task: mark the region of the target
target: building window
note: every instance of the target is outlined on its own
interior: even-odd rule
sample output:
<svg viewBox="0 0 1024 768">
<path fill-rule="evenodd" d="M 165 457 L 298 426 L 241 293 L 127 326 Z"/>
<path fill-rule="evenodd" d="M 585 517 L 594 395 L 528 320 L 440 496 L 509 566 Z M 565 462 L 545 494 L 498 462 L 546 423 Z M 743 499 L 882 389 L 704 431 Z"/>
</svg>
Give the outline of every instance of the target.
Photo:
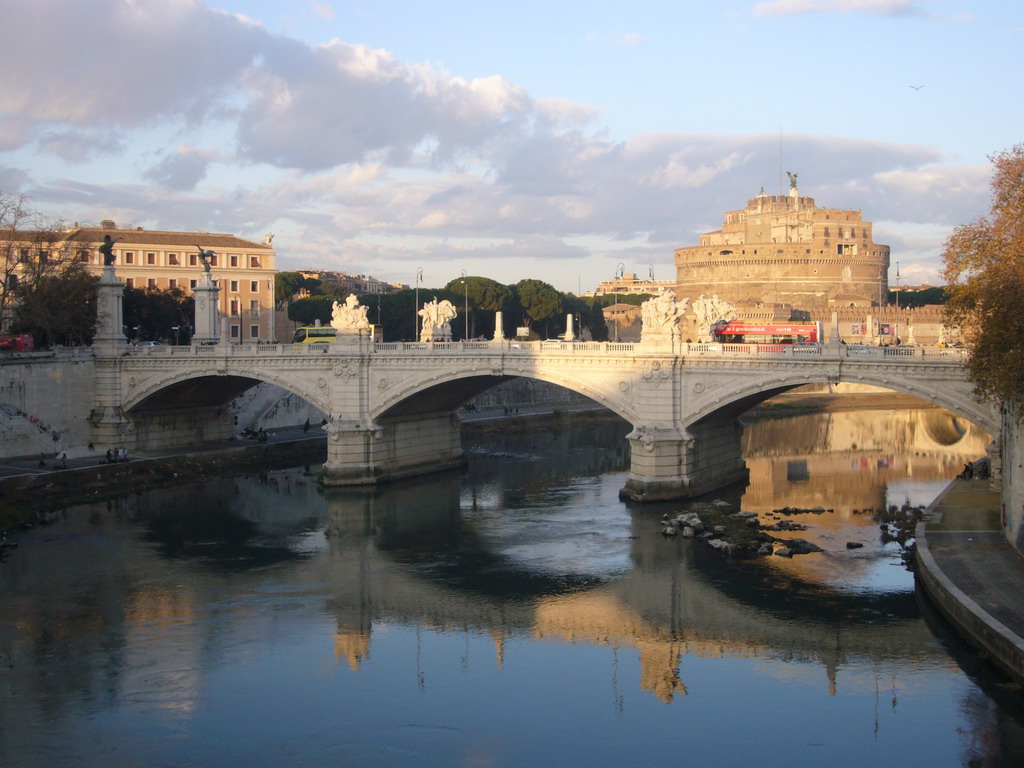
<svg viewBox="0 0 1024 768">
<path fill-rule="evenodd" d="M 146 256 L 146 263 L 149 265 L 156 265 L 156 254 L 149 252 Z"/>
<path fill-rule="evenodd" d="M 157 287 L 157 280 L 153 278 L 149 278 L 147 282 L 147 287 L 151 289 L 156 289 Z"/>
<path fill-rule="evenodd" d="M 239 304 L 238 300 L 234 299 L 230 301 L 230 316 L 239 316 Z"/>
<path fill-rule="evenodd" d="M 259 289 L 258 288 L 258 281 L 250 281 L 250 292 L 253 293 L 258 293 Z"/>
<path fill-rule="evenodd" d="M 250 268 L 260 268 L 259 256 L 250 256 Z"/>
<path fill-rule="evenodd" d="M 260 317 L 260 305 L 258 300 L 250 300 L 249 305 L 249 312 L 252 317 Z"/>
<path fill-rule="evenodd" d="M 230 283 L 230 291 L 233 293 L 237 293 L 239 290 L 239 282 L 236 280 L 231 280 Z"/>
<path fill-rule="evenodd" d="M 79 250 L 79 261 L 86 263 L 90 262 L 91 256 L 90 251 L 84 248 Z"/>
<path fill-rule="evenodd" d="M 260 325 L 250 325 L 250 338 L 257 339 L 260 337 Z"/>
<path fill-rule="evenodd" d="M 218 257 L 216 253 L 213 253 L 210 257 L 210 263 L 212 267 L 214 267 L 218 265 Z"/>
<path fill-rule="evenodd" d="M 168 261 L 169 265 L 175 266 L 179 266 L 178 256 L 174 253 L 169 253 L 168 256 Z"/>
<path fill-rule="evenodd" d="M 841 243 L 837 245 L 837 255 L 856 256 L 856 245 L 850 244 Z"/>
<path fill-rule="evenodd" d="M 230 266 L 233 267 L 237 267 L 238 265 L 238 256 L 236 255 L 231 255 L 230 258 Z"/>
<path fill-rule="evenodd" d="M 179 280 L 171 278 L 173 279 L 169 279 L 169 283 L 168 286 L 169 290 L 173 290 L 177 288 L 178 286 L 178 281 Z"/>
<path fill-rule="evenodd" d="M 124 252 L 124 264 L 134 264 L 134 252 Z"/>
<path fill-rule="evenodd" d="M 230 338 L 234 339 L 238 339 L 240 331 L 240 326 L 236 324 L 232 324 L 230 327 Z"/>
<path fill-rule="evenodd" d="M 135 287 L 134 282 L 135 284 L 134 278 L 126 278 L 126 287 L 130 289 L 134 288 Z"/>
<path fill-rule="evenodd" d="M 198 254 L 189 254 L 189 266 L 198 266 Z"/>
<path fill-rule="evenodd" d="M 197 280 L 193 279 L 192 279 L 188 282 L 190 282 L 190 289 L 195 290 L 197 286 Z"/>
</svg>

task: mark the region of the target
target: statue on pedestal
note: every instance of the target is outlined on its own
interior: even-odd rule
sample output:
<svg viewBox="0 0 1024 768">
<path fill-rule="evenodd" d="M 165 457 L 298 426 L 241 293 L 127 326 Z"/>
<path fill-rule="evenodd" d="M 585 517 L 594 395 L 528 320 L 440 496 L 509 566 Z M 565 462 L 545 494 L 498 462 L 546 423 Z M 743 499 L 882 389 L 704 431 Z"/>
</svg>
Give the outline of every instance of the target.
<svg viewBox="0 0 1024 768">
<path fill-rule="evenodd" d="M 366 305 L 358 305 L 358 299 L 353 293 L 346 297 L 344 304 L 333 302 L 331 326 L 340 332 L 360 331 L 369 329 Z"/>
<path fill-rule="evenodd" d="M 104 236 L 103 243 L 97 248 L 103 257 L 103 266 L 105 267 L 114 265 L 116 257 L 113 252 L 113 247 L 121 238 L 112 239 L 110 235 L 108 234 Z"/>
<path fill-rule="evenodd" d="M 420 342 L 441 341 L 451 341 L 452 337 L 450 322 L 457 317 L 457 312 L 453 304 L 449 300 L 444 300 L 439 303 L 436 298 L 430 302 L 425 304 L 417 314 L 423 318 L 420 336 Z"/>
<path fill-rule="evenodd" d="M 206 273 L 211 271 L 212 260 L 215 255 L 215 252 L 211 250 L 205 250 L 201 247 L 197 245 L 199 259 L 203 266 Z"/>
<path fill-rule="evenodd" d="M 689 303 L 689 299 L 678 302 L 674 291 L 662 289 L 657 296 L 644 302 L 641 306 L 642 325 L 641 330 L 641 341 L 669 341 L 680 335 L 679 321 L 685 312 Z"/>
<path fill-rule="evenodd" d="M 736 310 L 730 303 L 720 299 L 716 294 L 710 299 L 706 299 L 702 293 L 699 298 L 693 302 L 692 307 L 697 322 L 699 341 L 712 341 L 711 329 L 719 324 L 735 320 L 738 316 Z"/>
</svg>

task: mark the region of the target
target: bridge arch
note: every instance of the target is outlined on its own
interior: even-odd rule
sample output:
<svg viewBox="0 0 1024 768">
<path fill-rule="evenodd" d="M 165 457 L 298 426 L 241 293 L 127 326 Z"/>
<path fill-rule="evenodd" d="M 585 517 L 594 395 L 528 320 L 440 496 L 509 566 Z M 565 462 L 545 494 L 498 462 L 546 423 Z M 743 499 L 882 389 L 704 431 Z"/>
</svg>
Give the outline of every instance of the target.
<svg viewBox="0 0 1024 768">
<path fill-rule="evenodd" d="M 631 423 L 635 417 L 634 409 L 628 407 L 621 397 L 613 396 L 607 391 L 576 378 L 537 371 L 525 371 L 489 373 L 452 371 L 439 374 L 429 380 L 410 383 L 406 386 L 389 393 L 374 405 L 371 415 L 374 419 L 436 410 L 453 410 L 499 384 L 516 379 L 529 379 L 559 386 L 590 399 Z"/>
<path fill-rule="evenodd" d="M 952 384 L 937 380 L 915 383 L 903 377 L 895 377 L 889 372 L 858 371 L 850 375 L 833 370 L 809 369 L 781 372 L 760 378 L 744 377 L 714 391 L 713 396 L 695 402 L 686 419 L 686 426 L 727 414 L 736 416 L 777 395 L 807 384 L 860 384 L 873 386 L 911 396 L 944 409 L 974 424 L 994 436 L 1000 429 L 997 410 L 980 403 L 973 397 L 970 385 L 963 382 Z"/>
<path fill-rule="evenodd" d="M 132 375 L 128 376 L 129 392 L 123 401 L 122 408 L 127 412 L 150 406 L 191 405 L 224 405 L 248 389 L 261 383 L 273 384 L 302 398 L 322 411 L 329 411 L 330 406 L 325 394 L 315 389 L 307 380 L 294 377 L 277 375 L 272 371 L 240 370 L 234 368 L 230 374 L 219 373 L 214 370 L 199 369 L 181 372 L 168 376 L 153 377 L 140 381 L 136 386 L 132 386 Z"/>
</svg>

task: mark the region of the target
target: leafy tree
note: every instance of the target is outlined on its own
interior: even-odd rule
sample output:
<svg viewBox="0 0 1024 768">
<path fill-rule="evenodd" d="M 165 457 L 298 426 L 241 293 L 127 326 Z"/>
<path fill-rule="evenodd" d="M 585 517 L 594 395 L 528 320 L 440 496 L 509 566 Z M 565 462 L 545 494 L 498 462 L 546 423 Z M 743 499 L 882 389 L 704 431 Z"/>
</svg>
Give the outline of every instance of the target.
<svg viewBox="0 0 1024 768">
<path fill-rule="evenodd" d="M 318 319 L 324 325 L 329 324 L 332 318 L 334 299 L 328 296 L 319 295 L 297 300 L 290 303 L 288 307 L 288 318 L 305 326 L 313 326 Z"/>
<path fill-rule="evenodd" d="M 549 284 L 543 281 L 534 279 L 525 279 L 516 283 L 515 287 L 522 313 L 524 324 L 532 327 L 534 323 L 539 323 L 557 316 L 563 312 L 563 295 Z"/>
<path fill-rule="evenodd" d="M 76 261 L 68 264 L 69 268 L 59 272 L 47 272 L 32 279 L 19 282 L 11 326 L 12 334 L 28 333 L 33 336 L 38 346 L 66 345 L 77 346 L 91 343 L 96 323 L 96 306 L 97 278 L 89 274 L 81 263 Z"/>
<path fill-rule="evenodd" d="M 30 207 L 28 197 L 0 195 L 0 325 L 5 333 L 32 333 L 38 346 L 91 343 L 96 321 L 95 279 L 90 276 L 86 262 L 90 254 L 79 244 L 70 242 L 65 232 L 57 225 L 46 221 L 43 216 Z"/>
<path fill-rule="evenodd" d="M 448 296 L 459 311 L 460 315 L 464 313 L 467 296 L 469 305 L 469 335 L 472 339 L 479 335 L 491 336 L 494 329 L 494 313 L 498 311 L 507 312 L 516 297 L 513 289 L 492 279 L 478 276 L 468 276 L 450 281 L 444 289 L 448 294 L 461 297 L 458 301 Z M 465 324 L 457 323 L 462 327 L 453 329 L 453 335 L 459 339 L 465 332 Z"/>
<path fill-rule="evenodd" d="M 301 273 L 293 271 L 275 273 L 275 297 L 278 309 L 283 308 L 285 304 L 290 304 L 292 297 L 304 287 L 305 278 Z"/>
<path fill-rule="evenodd" d="M 994 166 L 991 209 L 988 215 L 956 228 L 946 243 L 943 254 L 944 271 L 949 299 L 946 305 L 947 319 L 960 327 L 969 349 L 967 367 L 979 394 L 990 399 L 1024 401 L 1024 144 L 1019 144 L 990 158 Z"/>
<path fill-rule="evenodd" d="M 123 317 L 129 338 L 133 340 L 167 340 L 177 343 L 187 343 L 191 337 L 190 328 L 194 319 L 194 299 L 179 288 L 163 290 L 152 288 L 141 289 L 125 288 L 123 300 Z"/>
<path fill-rule="evenodd" d="M 646 301 L 653 298 L 653 294 L 644 293 L 640 294 L 605 294 L 595 297 L 595 301 L 598 301 L 603 308 L 618 303 L 640 306 Z"/>
</svg>

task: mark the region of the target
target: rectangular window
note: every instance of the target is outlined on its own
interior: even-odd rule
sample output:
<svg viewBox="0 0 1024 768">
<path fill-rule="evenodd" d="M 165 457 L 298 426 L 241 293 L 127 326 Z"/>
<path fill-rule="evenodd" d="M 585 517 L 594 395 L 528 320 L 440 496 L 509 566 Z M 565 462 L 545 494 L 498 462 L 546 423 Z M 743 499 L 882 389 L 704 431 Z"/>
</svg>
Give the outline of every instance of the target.
<svg viewBox="0 0 1024 768">
<path fill-rule="evenodd" d="M 239 316 L 239 304 L 238 300 L 231 300 L 230 305 L 230 316 Z"/>
<path fill-rule="evenodd" d="M 124 264 L 134 264 L 134 252 L 124 252 Z"/>
<path fill-rule="evenodd" d="M 171 290 L 176 289 L 178 286 L 178 280 L 173 278 L 168 280 L 168 288 Z"/>
<path fill-rule="evenodd" d="M 149 265 L 156 265 L 156 253 L 148 252 L 146 256 L 146 263 Z"/>
<path fill-rule="evenodd" d="M 249 305 L 249 312 L 252 317 L 260 317 L 260 305 L 258 300 L 250 300 Z"/>
<path fill-rule="evenodd" d="M 147 282 L 147 284 L 148 288 L 152 289 L 156 289 L 157 287 L 157 280 L 153 278 L 149 278 Z"/>
<path fill-rule="evenodd" d="M 29 262 L 29 249 L 25 248 L 21 248 L 18 252 L 16 262 Z"/>
<path fill-rule="evenodd" d="M 86 263 L 90 262 L 91 258 L 90 250 L 82 248 L 79 252 L 79 261 Z"/>
<path fill-rule="evenodd" d="M 253 293 L 258 293 L 259 289 L 258 288 L 258 281 L 250 281 L 250 292 Z"/>
<path fill-rule="evenodd" d="M 135 287 L 134 282 L 135 284 L 134 278 L 126 278 L 126 287 L 131 289 Z"/>
<path fill-rule="evenodd" d="M 192 279 L 188 282 L 190 282 L 190 289 L 195 290 L 197 286 L 197 280 L 193 279 Z"/>
<path fill-rule="evenodd" d="M 237 293 L 239 290 L 239 282 L 236 280 L 231 280 L 230 283 L 230 291 L 233 293 Z"/>
<path fill-rule="evenodd" d="M 231 255 L 230 258 L 230 266 L 233 267 L 238 267 L 238 256 L 236 255 Z"/>
<path fill-rule="evenodd" d="M 174 253 L 169 253 L 168 256 L 168 261 L 169 265 L 175 266 L 179 265 L 178 256 Z"/>
<path fill-rule="evenodd" d="M 230 337 L 233 339 L 238 339 L 240 331 L 240 326 L 236 324 L 232 324 L 230 327 Z"/>
<path fill-rule="evenodd" d="M 260 268 L 259 256 L 250 256 L 250 268 Z"/>
<path fill-rule="evenodd" d="M 257 339 L 260 337 L 260 325 L 250 325 L 250 338 Z"/>
<path fill-rule="evenodd" d="M 189 266 L 198 266 L 198 254 L 189 254 Z"/>
</svg>

